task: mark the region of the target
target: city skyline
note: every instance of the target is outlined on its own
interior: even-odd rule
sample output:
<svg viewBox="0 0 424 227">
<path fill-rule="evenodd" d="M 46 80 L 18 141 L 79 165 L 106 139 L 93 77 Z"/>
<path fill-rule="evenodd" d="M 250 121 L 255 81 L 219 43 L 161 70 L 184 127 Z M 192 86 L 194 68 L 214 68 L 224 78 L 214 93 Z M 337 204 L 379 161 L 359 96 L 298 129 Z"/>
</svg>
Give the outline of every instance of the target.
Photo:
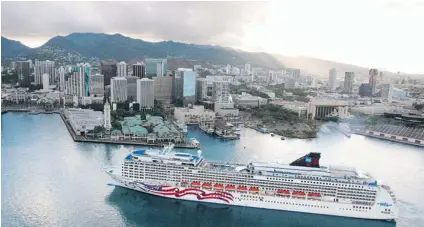
<svg viewBox="0 0 424 227">
<path fill-rule="evenodd" d="M 410 73 L 424 73 L 424 67 L 418 59 L 424 48 L 420 41 L 424 39 L 424 34 L 418 29 L 420 21 L 424 21 L 424 2 L 414 1 L 359 1 L 341 2 L 326 0 L 318 3 L 310 1 L 246 2 L 167 2 L 109 2 L 105 3 L 93 2 L 6 2 L 2 3 L 2 36 L 17 40 L 31 47 L 40 46 L 55 35 L 67 35 L 74 32 L 88 32 L 112 34 L 119 33 L 129 37 L 152 41 L 174 40 L 180 42 L 227 46 L 248 51 L 261 51 L 289 56 L 306 56 L 368 67 L 376 67 L 395 72 L 400 71 Z M 141 12 L 140 18 L 125 19 L 120 13 L 129 10 L 128 15 L 133 11 Z M 42 15 L 35 20 L 22 16 L 35 9 Z M 174 13 L 187 16 L 182 20 L 171 19 Z M 81 13 L 91 16 L 75 17 L 75 13 Z M 218 12 L 225 17 L 215 17 Z M 282 8 L 285 13 L 279 13 Z M 157 14 L 160 9 L 163 13 Z M 306 3 L 310 7 L 304 7 Z"/>
</svg>

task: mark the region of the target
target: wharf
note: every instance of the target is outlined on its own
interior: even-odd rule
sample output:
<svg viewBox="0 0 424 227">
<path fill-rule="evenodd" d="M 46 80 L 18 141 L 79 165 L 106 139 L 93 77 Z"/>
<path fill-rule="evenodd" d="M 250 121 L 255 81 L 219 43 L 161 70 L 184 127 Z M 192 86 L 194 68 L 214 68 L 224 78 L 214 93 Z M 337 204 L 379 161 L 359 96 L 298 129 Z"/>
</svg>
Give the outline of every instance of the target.
<svg viewBox="0 0 424 227">
<path fill-rule="evenodd" d="M 368 129 L 363 128 L 361 129 L 352 130 L 351 133 L 368 137 L 391 141 L 420 147 L 424 147 L 424 140 L 404 136 L 389 134 L 387 132 L 379 131 L 368 130 Z"/>
<path fill-rule="evenodd" d="M 69 133 L 74 141 L 77 142 L 97 143 L 106 144 L 128 145 L 150 146 L 155 147 L 163 147 L 169 145 L 169 143 L 149 143 L 141 141 L 127 140 L 116 140 L 101 138 L 97 139 L 87 138 L 84 136 L 80 136 L 76 135 L 74 131 L 68 121 L 64 115 L 62 111 L 61 110 L 60 115 L 64 123 L 67 128 Z M 190 144 L 177 144 L 179 143 L 175 144 L 174 145 L 175 148 L 196 149 L 196 147 Z"/>
<path fill-rule="evenodd" d="M 1 113 L 3 114 L 9 112 L 33 112 L 37 114 L 50 114 L 57 113 L 58 115 L 59 111 L 57 110 L 49 110 L 40 108 L 26 107 L 2 107 Z"/>
</svg>

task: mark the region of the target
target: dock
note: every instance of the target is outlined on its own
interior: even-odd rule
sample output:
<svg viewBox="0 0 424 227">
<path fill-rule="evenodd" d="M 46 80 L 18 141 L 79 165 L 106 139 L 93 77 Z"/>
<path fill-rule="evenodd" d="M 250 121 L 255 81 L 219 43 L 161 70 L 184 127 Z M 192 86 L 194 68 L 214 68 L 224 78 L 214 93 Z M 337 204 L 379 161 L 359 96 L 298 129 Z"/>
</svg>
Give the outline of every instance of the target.
<svg viewBox="0 0 424 227">
<path fill-rule="evenodd" d="M 60 115 L 69 133 L 74 141 L 75 142 L 97 143 L 102 144 L 106 144 L 127 145 L 135 145 L 142 146 L 159 147 L 163 147 L 169 145 L 169 143 L 148 143 L 143 141 L 127 140 L 115 140 L 104 138 L 100 138 L 96 139 L 92 138 L 88 138 L 84 136 L 79 136 L 75 133 L 62 111 L 60 111 Z M 181 144 L 178 143 L 174 144 L 175 149 L 176 148 L 192 149 L 196 149 L 196 147 L 192 145 L 188 144 Z"/>
<path fill-rule="evenodd" d="M 380 126 L 376 126 L 353 130 L 352 134 L 362 135 L 367 137 L 374 138 L 391 141 L 420 147 L 424 147 L 424 129 L 420 128 L 410 128 L 403 126 L 385 125 Z"/>
</svg>

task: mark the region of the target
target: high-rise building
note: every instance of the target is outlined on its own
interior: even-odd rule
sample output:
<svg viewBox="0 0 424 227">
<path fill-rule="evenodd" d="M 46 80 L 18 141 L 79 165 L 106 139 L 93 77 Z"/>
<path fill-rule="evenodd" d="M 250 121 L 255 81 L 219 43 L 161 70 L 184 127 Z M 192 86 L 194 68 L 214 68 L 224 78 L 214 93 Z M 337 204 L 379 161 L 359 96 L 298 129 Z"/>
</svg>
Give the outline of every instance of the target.
<svg viewBox="0 0 424 227">
<path fill-rule="evenodd" d="M 98 73 L 91 76 L 91 90 L 90 94 L 93 96 L 95 96 L 99 97 L 104 96 L 104 75 Z"/>
<path fill-rule="evenodd" d="M 118 63 L 117 66 L 117 76 L 120 77 L 126 77 L 127 75 L 127 70 L 128 72 L 127 65 L 124 61 L 122 61 Z"/>
<path fill-rule="evenodd" d="M 127 100 L 127 79 L 124 77 L 115 77 L 111 79 L 110 87 L 111 99 L 112 104 L 113 103 L 118 103 L 123 102 Z"/>
<path fill-rule="evenodd" d="M 196 85 L 197 73 L 193 71 L 183 71 L 182 74 L 183 94 L 183 105 L 186 106 L 189 104 L 195 104 L 196 100 Z"/>
<path fill-rule="evenodd" d="M 50 85 L 54 85 L 55 83 L 55 63 L 56 62 L 47 60 L 48 61 L 40 61 L 36 60 L 35 62 L 34 75 L 35 84 L 40 85 L 38 84 L 42 84 L 42 77 L 45 73 L 49 74 L 49 81 Z"/>
<path fill-rule="evenodd" d="M 146 77 L 145 70 L 145 66 L 143 62 L 137 62 L 137 63 L 133 65 L 133 76 L 140 78 L 138 79 L 144 78 Z"/>
<path fill-rule="evenodd" d="M 146 78 L 141 78 L 143 79 L 137 79 L 137 103 L 139 103 L 140 109 L 149 109 L 154 107 L 154 81 L 150 79 Z"/>
<path fill-rule="evenodd" d="M 372 89 L 372 93 L 375 93 L 375 90 L 377 83 L 378 70 L 376 69 L 370 69 L 369 74 L 369 84 L 371 85 Z"/>
<path fill-rule="evenodd" d="M 176 71 L 174 76 L 173 77 L 173 101 L 182 100 L 183 96 L 183 87 L 182 76 L 182 72 Z"/>
<path fill-rule="evenodd" d="M 337 87 L 337 72 L 335 68 L 333 68 L 329 70 L 329 74 L 328 89 L 332 91 L 336 89 Z"/>
<path fill-rule="evenodd" d="M 108 99 L 104 105 L 104 128 L 109 131 L 110 131 L 111 127 L 112 129 L 111 122 L 111 109 L 109 101 L 108 102 Z"/>
<path fill-rule="evenodd" d="M 20 61 L 16 62 L 16 69 L 18 77 L 19 85 L 24 87 L 28 87 L 30 84 L 30 66 L 28 61 Z"/>
<path fill-rule="evenodd" d="M 392 100 L 393 94 L 393 84 L 390 82 L 386 84 L 382 84 L 381 87 L 381 98 L 385 99 L 389 102 L 393 101 Z"/>
<path fill-rule="evenodd" d="M 58 70 L 59 74 L 59 91 L 63 92 L 65 89 L 66 78 L 65 75 L 65 69 L 64 67 L 60 67 Z"/>
<path fill-rule="evenodd" d="M 231 65 L 229 64 L 227 64 L 226 70 L 226 74 L 229 75 L 231 74 Z"/>
<path fill-rule="evenodd" d="M 164 76 L 162 77 L 155 77 L 153 78 L 154 82 L 154 99 L 161 102 L 170 104 L 172 100 L 173 90 L 173 77 L 169 76 Z"/>
<path fill-rule="evenodd" d="M 91 68 L 90 64 L 86 63 L 85 64 L 81 64 L 78 66 L 82 68 L 81 72 L 82 70 L 84 81 L 84 95 L 85 97 L 89 97 L 90 96 L 91 86 Z"/>
<path fill-rule="evenodd" d="M 230 92 L 230 82 L 228 81 L 214 81 L 213 84 L 213 93 L 212 95 L 213 101 L 221 103 L 225 103 L 229 102 Z"/>
<path fill-rule="evenodd" d="M 213 95 L 213 81 L 209 79 L 203 78 L 198 78 L 196 82 L 196 98 L 198 101 L 207 100 L 211 100 Z"/>
<path fill-rule="evenodd" d="M 362 97 L 372 97 L 372 88 L 371 84 L 366 83 L 362 83 L 359 88 L 359 90 L 358 94 Z"/>
<path fill-rule="evenodd" d="M 160 59 L 146 58 L 145 62 L 146 68 L 146 75 L 148 78 L 152 78 L 158 76 L 164 76 L 166 75 L 167 67 L 167 59 Z"/>
<path fill-rule="evenodd" d="M 110 85 L 111 79 L 112 78 L 117 76 L 117 64 L 115 60 L 107 60 L 101 62 L 101 74 L 104 75 L 104 85 L 106 86 Z"/>
<path fill-rule="evenodd" d="M 134 76 L 128 76 L 124 78 L 128 79 L 127 80 L 127 100 L 132 101 L 136 101 L 137 91 L 137 79 L 139 79 L 138 77 Z"/>
<path fill-rule="evenodd" d="M 287 67 L 286 72 L 287 72 L 294 78 L 298 81 L 300 78 L 300 69 L 288 68 Z"/>
<path fill-rule="evenodd" d="M 246 75 L 251 75 L 251 65 L 252 64 L 248 63 L 246 64 L 245 65 L 245 71 Z"/>
<path fill-rule="evenodd" d="M 80 65 L 78 66 L 73 66 L 71 70 L 71 83 L 70 85 L 71 95 L 73 95 L 77 97 L 84 97 L 85 95 L 85 89 L 84 72 L 84 68 Z"/>
<path fill-rule="evenodd" d="M 348 93 L 352 93 L 353 89 L 354 77 L 354 72 L 345 72 L 344 89 L 345 92 Z"/>
<path fill-rule="evenodd" d="M 42 76 L 43 91 L 44 89 L 45 91 L 49 90 L 49 85 L 50 85 L 49 83 L 50 75 L 46 73 L 45 72 Z"/>
</svg>

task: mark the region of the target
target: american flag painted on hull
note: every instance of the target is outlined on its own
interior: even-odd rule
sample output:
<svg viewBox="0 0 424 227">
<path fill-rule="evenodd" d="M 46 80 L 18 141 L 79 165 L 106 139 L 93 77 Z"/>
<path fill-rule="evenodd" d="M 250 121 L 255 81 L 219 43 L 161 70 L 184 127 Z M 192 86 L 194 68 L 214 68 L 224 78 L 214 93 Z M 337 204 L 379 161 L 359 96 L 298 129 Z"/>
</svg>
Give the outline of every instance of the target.
<svg viewBox="0 0 424 227">
<path fill-rule="evenodd" d="M 197 198 L 199 200 L 214 199 L 223 201 L 227 203 L 230 203 L 234 199 L 233 195 L 227 192 L 217 191 L 208 193 L 200 189 L 194 188 L 187 188 L 180 190 L 179 188 L 171 186 L 151 185 L 139 182 L 133 182 L 134 185 L 149 191 L 151 193 L 164 196 L 174 196 L 178 198 L 183 197 L 189 195 L 195 195 Z"/>
</svg>

